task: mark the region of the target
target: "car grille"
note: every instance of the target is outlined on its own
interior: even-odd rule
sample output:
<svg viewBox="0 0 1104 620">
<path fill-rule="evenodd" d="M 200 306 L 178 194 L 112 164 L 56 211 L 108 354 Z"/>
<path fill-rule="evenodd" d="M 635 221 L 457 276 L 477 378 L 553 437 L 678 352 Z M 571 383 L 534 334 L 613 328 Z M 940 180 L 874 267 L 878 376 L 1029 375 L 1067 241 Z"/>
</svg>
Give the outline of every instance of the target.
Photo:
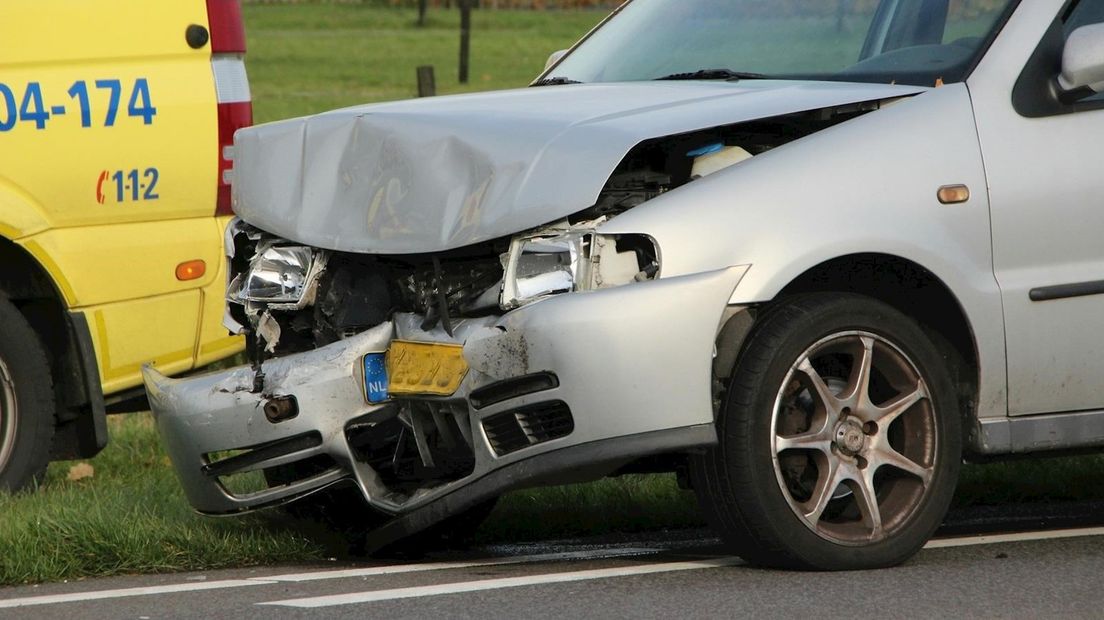
<svg viewBox="0 0 1104 620">
<path fill-rule="evenodd" d="M 482 424 L 489 441 L 496 454 L 502 456 L 538 444 L 569 435 L 574 429 L 574 422 L 569 407 L 563 401 L 553 401 L 529 406 L 493 415 L 483 419 Z"/>
</svg>

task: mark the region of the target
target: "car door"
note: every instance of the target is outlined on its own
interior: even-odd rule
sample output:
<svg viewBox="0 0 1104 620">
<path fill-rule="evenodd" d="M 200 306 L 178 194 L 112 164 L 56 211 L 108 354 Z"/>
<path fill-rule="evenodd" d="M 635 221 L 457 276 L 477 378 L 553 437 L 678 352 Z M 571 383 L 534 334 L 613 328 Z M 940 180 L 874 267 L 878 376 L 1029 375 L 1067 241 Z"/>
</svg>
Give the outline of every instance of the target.
<svg viewBox="0 0 1104 620">
<path fill-rule="evenodd" d="M 983 66 L 982 76 L 970 82 L 990 190 L 994 265 L 1004 305 L 1008 359 L 1008 407 L 1011 415 L 1104 409 L 1104 269 L 1104 175 L 1098 153 L 1099 136 L 1104 135 L 1104 102 L 1099 96 L 1070 105 L 1061 104 L 1052 93 L 1051 82 L 1060 72 L 1062 48 L 1070 32 L 1083 25 L 1104 22 L 1104 0 L 1024 3 L 989 54 L 1000 56 L 986 61 L 1010 63 L 1021 53 L 1028 57 L 1001 76 L 1001 70 Z"/>
</svg>

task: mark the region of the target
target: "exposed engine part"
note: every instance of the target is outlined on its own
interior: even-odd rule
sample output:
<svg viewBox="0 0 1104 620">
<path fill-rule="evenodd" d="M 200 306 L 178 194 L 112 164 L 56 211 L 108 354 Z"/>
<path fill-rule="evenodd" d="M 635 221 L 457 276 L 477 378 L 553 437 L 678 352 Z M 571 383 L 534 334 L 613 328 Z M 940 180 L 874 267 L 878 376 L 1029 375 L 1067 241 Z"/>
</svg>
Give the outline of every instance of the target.
<svg viewBox="0 0 1104 620">
<path fill-rule="evenodd" d="M 415 312 L 428 318 L 425 324 L 428 329 L 446 316 L 450 325 L 466 317 L 481 316 L 497 312 L 503 275 L 502 255 L 508 242 L 490 243 L 436 256 L 423 255 L 379 257 L 352 253 L 319 252 L 317 278 L 310 282 L 308 299 L 301 305 L 256 303 L 229 296 L 229 316 L 249 342 L 247 350 L 257 373 L 257 392 L 263 390 L 263 376 L 257 361 L 265 355 L 281 355 L 309 350 L 355 335 L 382 323 L 398 312 Z M 271 248 L 275 242 L 272 237 L 245 224 L 239 224 L 233 239 L 231 273 L 236 275 L 229 289 L 236 290 L 260 248 Z"/>
<path fill-rule="evenodd" d="M 357 422 L 347 428 L 346 436 L 357 457 L 372 466 L 389 489 L 402 495 L 408 495 L 425 486 L 427 481 L 452 481 L 468 475 L 474 470 L 475 462 L 468 409 L 465 402 L 405 400 L 396 402 L 391 415 L 380 421 L 375 415 L 371 421 Z"/>
<path fill-rule="evenodd" d="M 701 178 L 717 172 L 742 162 L 753 157 L 748 151 L 738 146 L 726 146 L 721 142 L 687 154 L 694 158 L 691 173 L 693 179 Z"/>
<path fill-rule="evenodd" d="M 597 216 L 611 215 L 623 212 L 658 196 L 672 188 L 670 175 L 653 171 L 648 169 L 643 169 L 638 171 L 624 172 L 611 177 L 593 209 L 593 214 Z"/>
<path fill-rule="evenodd" d="M 444 296 L 450 316 L 472 316 L 497 310 L 499 292 L 503 275 L 503 268 L 500 257 L 501 251 L 486 256 L 461 258 L 438 257 L 441 272 L 435 272 L 432 260 L 410 266 L 398 282 L 399 292 L 402 298 L 404 310 L 423 312 L 428 308 L 438 308 L 438 295 Z"/>
<path fill-rule="evenodd" d="M 640 143 L 629 152 L 608 180 L 594 206 L 572 216 L 569 221 L 575 223 L 603 216 L 612 217 L 703 176 L 714 173 L 788 143 L 890 104 L 874 101 L 816 110 L 650 140 Z"/>
<path fill-rule="evenodd" d="M 331 267 L 320 285 L 320 293 L 312 315 L 314 320 L 310 328 L 314 343 L 318 345 L 328 344 L 360 332 L 386 321 L 395 310 L 392 291 L 393 287 L 388 281 L 388 271 L 376 265 L 372 269 L 359 262 L 352 262 L 343 255 L 336 255 L 332 258 Z"/>
</svg>

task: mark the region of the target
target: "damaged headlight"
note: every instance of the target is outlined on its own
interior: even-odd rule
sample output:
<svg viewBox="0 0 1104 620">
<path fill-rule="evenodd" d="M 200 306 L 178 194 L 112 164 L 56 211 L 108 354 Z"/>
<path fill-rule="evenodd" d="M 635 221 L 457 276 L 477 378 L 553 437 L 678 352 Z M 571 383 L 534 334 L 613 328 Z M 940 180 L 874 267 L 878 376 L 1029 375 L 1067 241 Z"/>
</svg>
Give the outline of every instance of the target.
<svg viewBox="0 0 1104 620">
<path fill-rule="evenodd" d="M 250 262 L 248 270 L 234 279 L 229 288 L 228 296 L 231 300 L 284 305 L 298 305 L 302 303 L 313 280 L 320 270 L 321 262 L 316 252 L 311 248 L 300 246 L 279 246 L 273 245 L 259 252 Z"/>
<path fill-rule="evenodd" d="M 596 223 L 574 228 L 554 228 L 516 237 L 512 240 L 509 252 L 504 258 L 505 272 L 500 306 L 506 309 L 516 308 L 531 302 L 558 294 L 611 287 L 654 278 L 659 270 L 657 250 L 653 241 L 642 235 L 601 235 L 592 230 Z"/>
</svg>

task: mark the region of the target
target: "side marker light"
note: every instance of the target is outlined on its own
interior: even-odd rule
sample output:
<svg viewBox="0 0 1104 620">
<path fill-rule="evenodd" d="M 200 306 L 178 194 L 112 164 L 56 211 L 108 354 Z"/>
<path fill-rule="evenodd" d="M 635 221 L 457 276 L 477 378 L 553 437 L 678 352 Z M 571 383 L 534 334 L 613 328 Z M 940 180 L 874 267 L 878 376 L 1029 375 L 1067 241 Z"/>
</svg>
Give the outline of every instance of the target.
<svg viewBox="0 0 1104 620">
<path fill-rule="evenodd" d="M 939 202 L 945 205 L 966 203 L 970 198 L 970 189 L 965 185 L 949 185 L 941 187 L 938 191 L 937 195 Z"/>
<path fill-rule="evenodd" d="M 205 261 L 197 259 L 180 263 L 176 266 L 175 273 L 176 278 L 181 281 L 186 281 L 195 280 L 203 277 L 206 272 L 206 266 Z"/>
</svg>

